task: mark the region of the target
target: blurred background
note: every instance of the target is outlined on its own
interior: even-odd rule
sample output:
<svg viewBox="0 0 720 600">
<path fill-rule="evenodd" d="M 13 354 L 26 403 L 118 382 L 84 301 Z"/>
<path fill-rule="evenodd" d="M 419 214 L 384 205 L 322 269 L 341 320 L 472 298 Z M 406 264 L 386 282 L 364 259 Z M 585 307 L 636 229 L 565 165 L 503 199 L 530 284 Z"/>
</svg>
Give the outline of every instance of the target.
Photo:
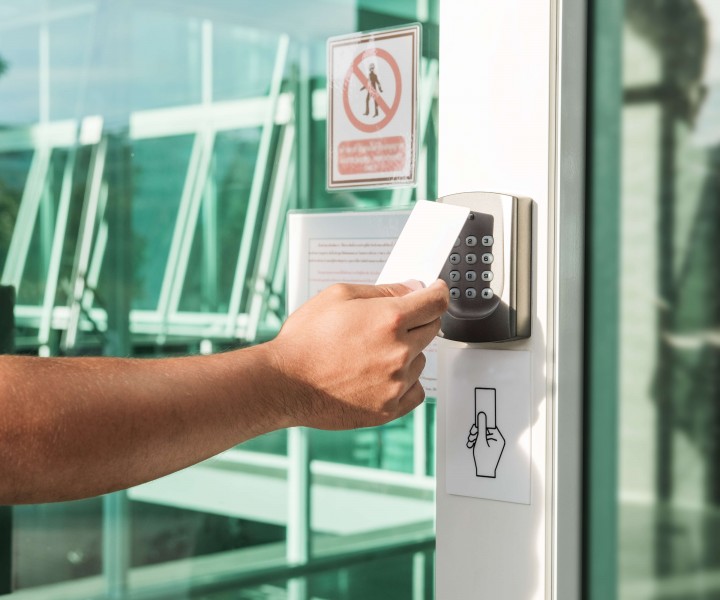
<svg viewBox="0 0 720 600">
<path fill-rule="evenodd" d="M 0 4 L 0 283 L 16 287 L 14 352 L 37 355 L 112 355 L 150 357 L 213 352 L 262 342 L 276 333 L 285 315 L 285 213 L 292 208 L 391 207 L 437 196 L 438 0 L 179 1 L 161 0 L 9 0 Z M 720 5 L 709 0 L 598 0 L 590 3 L 588 80 L 587 363 L 586 575 L 588 597 L 595 599 L 720 599 L 720 111 Z M 22 598 L 203 598 L 424 599 L 433 597 L 434 404 L 432 399 L 410 416 L 382 428 L 340 433 L 311 431 L 309 456 L 289 454 L 286 431 L 265 436 L 177 474 L 125 492 L 80 502 L 0 509 L 0 591 Z M 327 193 L 325 189 L 325 43 L 329 36 L 414 22 L 423 23 L 419 124 L 421 138 L 418 188 Z M 306 481 L 288 481 L 289 465 L 299 463 L 311 474 Z M 309 560 L 293 554 L 298 545 L 311 547 Z M 309 497 L 313 508 L 308 520 L 301 513 Z"/>
<path fill-rule="evenodd" d="M 285 316 L 285 215 L 289 209 L 408 206 L 417 197 L 436 197 L 438 20 L 436 0 L 204 1 L 134 0 L 37 0 L 0 3 L 0 283 L 16 288 L 15 352 L 42 356 L 105 355 L 148 357 L 207 353 L 259 343 L 274 336 Z M 157 598 L 432 598 L 433 576 L 434 405 L 431 401 L 410 416 L 384 427 L 343 433 L 311 431 L 309 456 L 290 456 L 310 472 L 309 480 L 288 482 L 288 434 L 284 430 L 254 440 L 191 469 L 129 491 L 87 501 L 5 509 L 0 584 L 20 598 L 150 597 Z M 422 22 L 419 187 L 369 192 L 325 192 L 326 101 L 326 41 L 331 35 Z M 300 513 L 311 496 L 313 508 L 308 520 Z M 310 561 L 296 552 L 309 546 Z"/>
<path fill-rule="evenodd" d="M 627 0 L 591 3 L 589 28 L 588 97 L 588 294 L 586 298 L 587 331 L 587 428 L 586 511 L 587 583 L 591 598 L 656 599 L 720 599 L 720 269 L 717 264 L 720 257 L 720 3 L 709 0 Z"/>
</svg>

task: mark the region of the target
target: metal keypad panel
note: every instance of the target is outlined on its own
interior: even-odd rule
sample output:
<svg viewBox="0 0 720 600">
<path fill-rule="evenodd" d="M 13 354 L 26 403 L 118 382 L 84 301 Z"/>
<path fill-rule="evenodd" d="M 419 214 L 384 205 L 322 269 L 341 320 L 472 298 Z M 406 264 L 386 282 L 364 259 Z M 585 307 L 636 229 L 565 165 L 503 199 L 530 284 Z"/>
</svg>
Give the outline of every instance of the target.
<svg viewBox="0 0 720 600">
<path fill-rule="evenodd" d="M 490 303 L 494 296 L 490 283 L 494 277 L 491 269 L 494 258 L 493 253 L 493 215 L 476 212 L 470 212 L 467 220 L 457 239 L 440 276 L 449 285 L 451 302 L 448 312 L 464 316 L 479 315 L 491 308 Z"/>
</svg>

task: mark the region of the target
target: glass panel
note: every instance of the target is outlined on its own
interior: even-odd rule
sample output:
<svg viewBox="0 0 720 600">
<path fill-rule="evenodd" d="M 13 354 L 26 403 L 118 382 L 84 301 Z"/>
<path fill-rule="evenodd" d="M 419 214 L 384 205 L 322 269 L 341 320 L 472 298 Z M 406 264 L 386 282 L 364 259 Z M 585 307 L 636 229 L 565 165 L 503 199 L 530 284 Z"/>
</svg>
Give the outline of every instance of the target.
<svg viewBox="0 0 720 600">
<path fill-rule="evenodd" d="M 344 432 L 313 430 L 311 434 L 312 459 L 409 473 L 413 473 L 413 416 L 409 415 L 382 427 L 362 429 L 350 432 Z"/>
<path fill-rule="evenodd" d="M 48 169 L 41 194 L 40 201 L 20 285 L 17 296 L 17 303 L 21 305 L 41 305 L 47 281 L 54 233 L 61 190 L 68 154 L 67 150 L 57 149 L 52 152 Z"/>
<path fill-rule="evenodd" d="M 25 124 L 39 120 L 39 28 L 19 25 L 15 27 L 3 27 L 0 45 L 4 68 L 0 85 L 0 104 L 3 108 L 2 126 Z M 23 14 L 18 10 L 15 15 L 17 22 L 22 23 Z"/>
<path fill-rule="evenodd" d="M 596 68 L 608 70 L 610 85 L 593 90 L 594 119 L 617 97 L 618 113 L 596 123 L 592 139 L 610 142 L 594 157 L 593 168 L 597 173 L 606 169 L 598 162 L 620 156 L 618 181 L 607 178 L 602 184 L 611 191 L 619 187 L 619 204 L 595 187 L 593 214 L 603 211 L 612 217 L 590 220 L 596 264 L 603 260 L 609 267 L 598 266 L 590 278 L 599 284 L 598 271 L 607 274 L 604 289 L 597 284 L 591 297 L 592 320 L 607 311 L 607 302 L 618 305 L 619 317 L 604 324 L 610 330 L 617 328 L 618 342 L 611 348 L 603 334 L 591 334 L 589 341 L 593 364 L 605 366 L 596 372 L 590 400 L 617 402 L 617 421 L 591 421 L 593 437 L 610 447 L 605 464 L 608 474 L 614 471 L 613 427 L 618 428 L 617 497 L 609 497 L 604 486 L 589 489 L 592 520 L 617 534 L 617 540 L 595 529 L 595 538 L 611 542 L 596 559 L 618 569 L 617 582 L 606 570 L 593 585 L 592 598 L 674 598 L 681 599 L 720 598 L 720 472 L 718 466 L 720 407 L 720 271 L 716 265 L 720 252 L 720 75 L 720 11 L 713 1 L 655 2 L 627 0 L 623 14 L 608 3 L 597 10 L 606 29 L 597 29 Z M 614 89 L 612 59 L 602 50 L 612 38 L 623 48 Z M 618 370 L 618 397 L 607 398 Z M 607 503 L 617 503 L 617 530 L 612 522 L 613 510 Z M 614 261 L 614 236 L 619 238 L 618 265 Z M 616 141 L 607 133 L 620 129 Z M 603 79 L 603 73 L 595 73 L 594 82 Z M 619 286 L 614 298 L 606 292 Z M 601 579 L 614 582 L 609 590 Z M 617 356 L 617 362 L 598 357 Z"/>
<path fill-rule="evenodd" d="M 218 101 L 265 96 L 269 91 L 278 41 L 277 36 L 264 32 L 220 23 L 213 29 L 213 59 L 216 71 L 221 74 L 230 73 L 238 73 L 235 77 L 217 76 L 213 81 L 213 98 Z"/>
<path fill-rule="evenodd" d="M 100 574 L 102 563 L 102 501 L 97 498 L 78 502 L 14 507 L 13 512 L 13 576 L 14 590 L 27 589 Z"/>
<path fill-rule="evenodd" d="M 60 19 L 53 22 L 49 28 L 49 58 L 50 62 L 49 77 L 49 84 L 52 101 L 49 105 L 51 120 L 64 119 L 71 119 L 77 117 L 79 107 L 84 100 L 83 95 L 85 90 L 76 83 L 83 77 L 82 70 L 87 68 L 92 40 L 91 36 L 93 21 L 93 15 L 89 13 L 70 19 Z"/>
<path fill-rule="evenodd" d="M 437 60 L 437 2 L 419 3 L 414 0 L 256 3 L 243 8 L 223 2 L 103 3 L 50 0 L 46 2 L 7 2 L 0 6 L 0 126 L 0 268 L 5 264 L 12 234 L 27 237 L 28 249 L 20 293 L 18 350 L 24 353 L 116 355 L 150 357 L 234 349 L 273 337 L 285 316 L 285 215 L 290 208 L 385 207 L 436 195 L 436 124 L 428 113 L 417 189 L 331 192 L 325 190 L 326 38 L 366 27 L 384 27 L 424 20 L 424 63 Z M 310 486 L 292 489 L 289 484 L 288 432 L 280 430 L 250 441 L 204 463 L 120 494 L 87 501 L 15 508 L 13 577 L 15 589 L 44 600 L 59 597 L 123 597 L 126 582 L 133 593 L 174 597 L 266 597 L 277 592 L 296 598 L 432 597 L 433 490 L 435 406 L 429 405 L 386 427 L 347 432 L 310 432 Z M 310 577 L 288 581 L 288 532 L 294 528 L 312 548 Z M 38 209 L 18 228 L 17 215 L 24 195 L 39 198 Z M 312 531 L 305 529 L 295 509 L 305 496 L 312 498 Z M 436 103 L 437 81 L 421 79 L 422 90 Z M 267 573 L 267 583 L 246 583 L 259 572 Z M 47 289 L 55 290 L 53 306 L 43 307 Z M 393 555 L 372 561 L 389 547 Z M 45 155 L 47 170 L 34 166 Z"/>
<path fill-rule="evenodd" d="M 130 45 L 132 61 L 132 84 L 128 91 L 132 91 L 132 109 L 139 110 L 200 103 L 202 98 L 200 74 L 200 48 L 201 25 L 199 19 L 171 13 L 148 10 L 132 11 L 133 24 L 128 32 L 131 36 Z"/>
<path fill-rule="evenodd" d="M 33 152 L 29 150 L 25 151 L 0 153 L 0 274 L 4 268 L 12 237 L 18 210 L 30 168 Z"/>
<path fill-rule="evenodd" d="M 195 137 L 190 135 L 138 140 L 133 143 L 133 204 L 132 211 L 133 255 L 135 272 L 133 308 L 144 309 L 153 309 L 157 307 L 176 220 L 189 166 L 190 155 Z"/>
<path fill-rule="evenodd" d="M 179 307 L 181 311 L 208 312 L 227 312 L 243 233 L 261 133 L 260 129 L 255 128 L 233 131 L 224 131 L 217 134 L 196 227 L 186 277 Z"/>
<path fill-rule="evenodd" d="M 210 593 L 202 596 L 204 600 L 270 600 L 290 598 L 306 598 L 316 600 L 330 600 L 337 599 L 358 600 L 370 598 L 401 600 L 431 600 L 434 596 L 434 552 L 426 551 L 389 557 L 334 570 L 317 573 L 308 576 L 287 581 L 272 581 L 264 584 L 238 588 L 231 593 L 225 592 Z"/>
</svg>

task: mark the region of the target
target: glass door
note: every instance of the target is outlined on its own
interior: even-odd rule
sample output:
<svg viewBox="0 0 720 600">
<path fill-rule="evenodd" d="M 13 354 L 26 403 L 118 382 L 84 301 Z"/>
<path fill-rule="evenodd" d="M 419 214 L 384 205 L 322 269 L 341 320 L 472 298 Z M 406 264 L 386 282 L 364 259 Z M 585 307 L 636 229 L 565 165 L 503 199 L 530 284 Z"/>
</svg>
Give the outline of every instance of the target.
<svg viewBox="0 0 720 600">
<path fill-rule="evenodd" d="M 720 505 L 718 459 L 720 444 L 720 268 L 720 161 L 720 14 L 717 3 L 701 0 L 683 2 L 628 0 L 595 3 L 590 32 L 592 53 L 591 65 L 589 214 L 588 333 L 588 405 L 587 574 L 588 596 L 594 599 L 720 599 Z"/>
</svg>

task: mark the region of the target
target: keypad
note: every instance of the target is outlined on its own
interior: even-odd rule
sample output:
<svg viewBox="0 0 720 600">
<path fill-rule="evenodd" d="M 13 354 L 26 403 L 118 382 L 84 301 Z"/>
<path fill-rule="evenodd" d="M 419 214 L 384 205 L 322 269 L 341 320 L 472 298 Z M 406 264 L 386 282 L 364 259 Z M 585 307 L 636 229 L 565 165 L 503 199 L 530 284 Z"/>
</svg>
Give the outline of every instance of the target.
<svg viewBox="0 0 720 600">
<path fill-rule="evenodd" d="M 494 304 L 488 303 L 495 295 L 489 284 L 493 279 L 493 272 L 491 266 L 494 260 L 493 249 L 494 239 L 492 235 L 494 219 L 491 215 L 471 212 L 455 244 L 441 275 L 449 284 L 451 301 L 450 312 L 468 317 L 476 313 L 481 314 L 485 311 L 493 309 Z M 482 268 L 477 269 L 476 264 Z"/>
</svg>

